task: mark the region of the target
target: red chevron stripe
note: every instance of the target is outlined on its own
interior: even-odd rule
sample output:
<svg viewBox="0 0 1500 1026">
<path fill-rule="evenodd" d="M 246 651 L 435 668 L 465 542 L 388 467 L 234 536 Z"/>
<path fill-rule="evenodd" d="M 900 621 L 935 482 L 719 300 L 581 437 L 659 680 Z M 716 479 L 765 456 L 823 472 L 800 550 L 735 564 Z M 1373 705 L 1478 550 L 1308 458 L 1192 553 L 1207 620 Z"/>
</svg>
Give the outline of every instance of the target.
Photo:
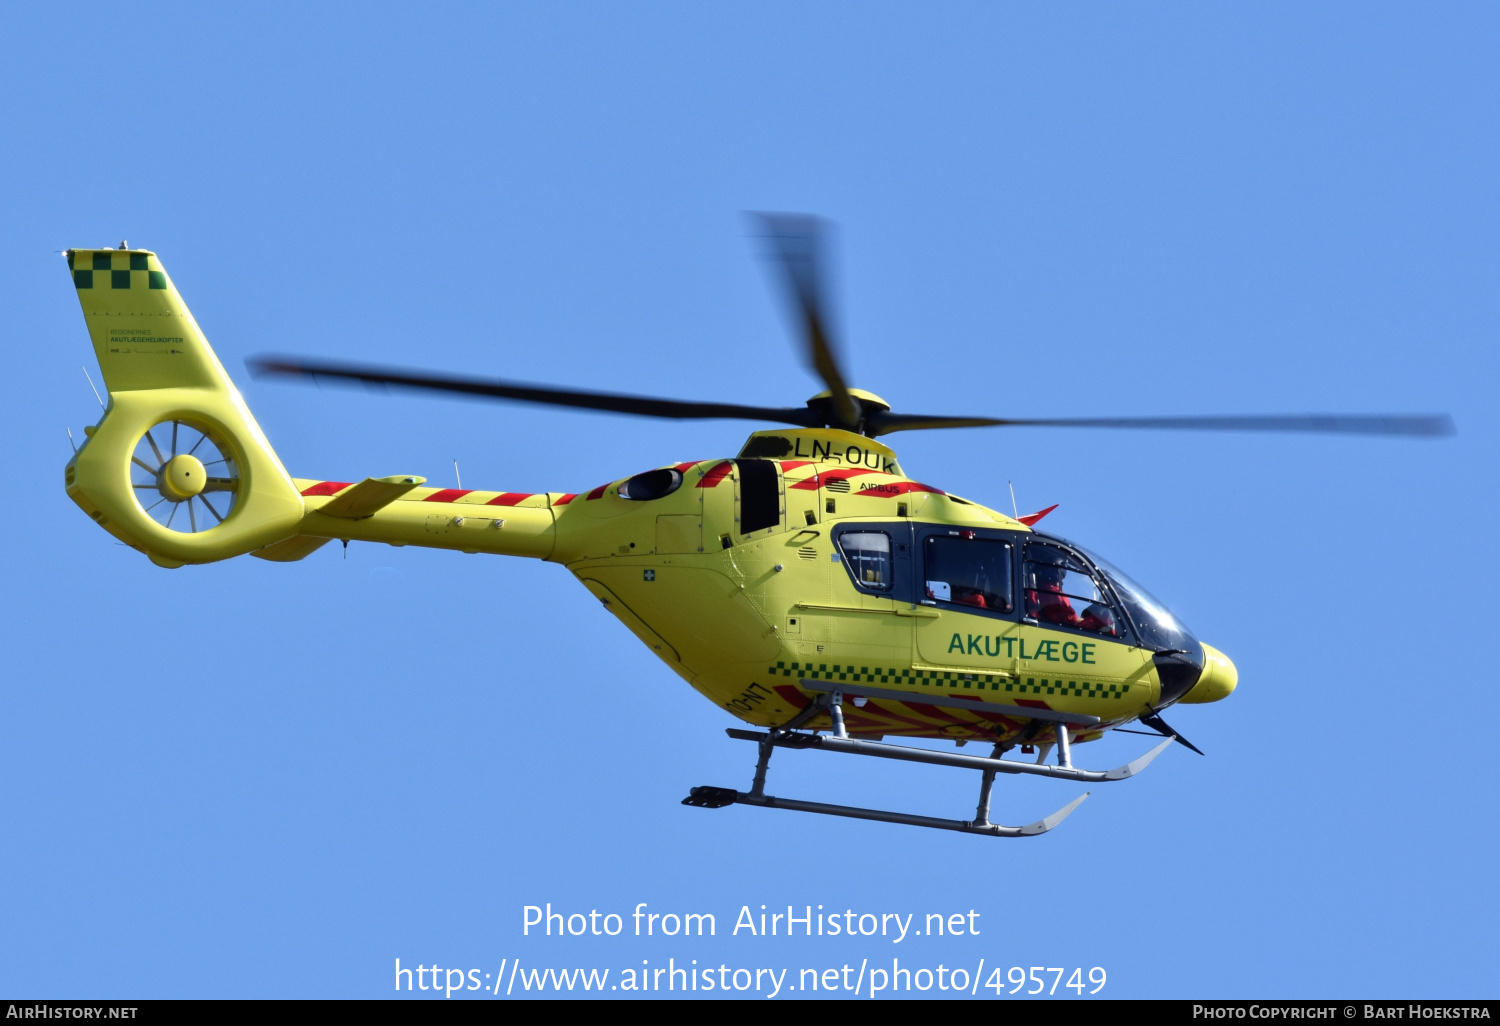
<svg viewBox="0 0 1500 1026">
<path fill-rule="evenodd" d="M 854 491 L 853 494 L 866 497 L 893 497 L 914 492 L 946 495 L 940 490 L 916 481 L 902 481 L 891 484 L 880 484 Z"/>
<path fill-rule="evenodd" d="M 485 505 L 508 506 L 515 506 L 526 499 L 530 498 L 534 493 L 511 493 L 507 492 L 499 495 L 495 498 L 488 501 Z"/>
<path fill-rule="evenodd" d="M 934 732 L 943 724 L 954 724 L 969 727 L 977 726 L 972 720 L 961 718 L 945 707 L 934 706 L 920 701 L 921 696 L 917 694 L 898 703 L 890 699 L 870 699 L 864 713 L 868 714 L 872 708 L 880 715 L 892 721 L 908 725 L 898 729 L 905 736 L 942 736 Z M 772 686 L 775 692 L 797 710 L 805 708 L 809 701 L 795 686 L 782 684 Z M 1022 724 L 1013 718 L 984 711 L 985 718 L 994 720 L 1006 731 L 1018 731 Z M 924 720 L 889 709 L 888 704 L 904 705 L 914 714 L 931 718 Z M 845 690 L 846 695 L 860 695 L 856 685 Z M 846 707 L 846 723 L 850 721 L 851 707 Z M 916 728 L 924 733 L 915 735 L 910 728 Z M 1037 707 L 1045 707 L 1045 703 L 1030 703 Z M 897 733 L 896 729 L 888 733 Z"/>
<path fill-rule="evenodd" d="M 608 487 L 608 483 L 597 487 L 588 493 L 585 497 L 586 501 L 600 498 Z"/>
<path fill-rule="evenodd" d="M 722 461 L 706 473 L 698 483 L 697 488 L 711 488 L 717 486 L 732 470 L 732 462 Z"/>
<path fill-rule="evenodd" d="M 576 493 L 568 493 L 561 496 L 553 502 L 554 507 L 568 504 L 577 497 Z"/>
<path fill-rule="evenodd" d="M 350 486 L 351 482 L 324 481 L 310 486 L 304 490 L 300 494 L 304 496 L 330 496 Z"/>
<path fill-rule="evenodd" d="M 784 684 L 773 685 L 773 690 L 797 710 L 801 711 L 809 704 L 809 700 L 795 686 Z"/>
<path fill-rule="evenodd" d="M 894 722 L 900 723 L 921 728 L 928 731 L 932 731 L 940 725 L 918 719 L 882 706 L 877 707 L 877 702 L 881 701 L 894 702 L 894 700 L 878 699 L 868 699 L 866 709 L 876 708 L 878 712 Z M 945 722 L 953 722 L 952 718 L 943 720 Z M 910 703 L 897 703 L 911 707 Z M 854 694 L 846 691 L 846 695 Z"/>
<path fill-rule="evenodd" d="M 857 476 L 881 472 L 865 469 L 848 469 L 824 472 L 820 475 L 815 475 L 790 486 L 792 489 L 815 490 L 820 486 L 820 480 L 823 484 L 835 480 L 847 480 Z"/>
<path fill-rule="evenodd" d="M 450 502 L 467 495 L 472 494 L 472 490 L 450 489 L 442 489 L 427 497 L 421 501 L 436 502 Z"/>
</svg>

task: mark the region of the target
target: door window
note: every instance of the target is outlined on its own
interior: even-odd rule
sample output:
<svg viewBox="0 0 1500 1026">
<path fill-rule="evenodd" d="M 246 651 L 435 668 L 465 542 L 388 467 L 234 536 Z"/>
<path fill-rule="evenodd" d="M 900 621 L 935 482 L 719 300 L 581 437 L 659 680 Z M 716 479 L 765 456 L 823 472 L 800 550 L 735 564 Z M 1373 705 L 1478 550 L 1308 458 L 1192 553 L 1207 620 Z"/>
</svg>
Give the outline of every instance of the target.
<svg viewBox="0 0 1500 1026">
<path fill-rule="evenodd" d="M 1081 559 L 1062 547 L 1048 544 L 1030 543 L 1026 547 L 1023 581 L 1026 615 L 1043 623 L 1070 627 L 1110 637 L 1121 637 L 1120 621 L 1089 569 Z"/>
<path fill-rule="evenodd" d="M 926 599 L 989 611 L 1009 612 L 1013 609 L 1012 548 L 1007 541 L 958 536 L 929 536 L 924 544 L 924 592 Z"/>
</svg>

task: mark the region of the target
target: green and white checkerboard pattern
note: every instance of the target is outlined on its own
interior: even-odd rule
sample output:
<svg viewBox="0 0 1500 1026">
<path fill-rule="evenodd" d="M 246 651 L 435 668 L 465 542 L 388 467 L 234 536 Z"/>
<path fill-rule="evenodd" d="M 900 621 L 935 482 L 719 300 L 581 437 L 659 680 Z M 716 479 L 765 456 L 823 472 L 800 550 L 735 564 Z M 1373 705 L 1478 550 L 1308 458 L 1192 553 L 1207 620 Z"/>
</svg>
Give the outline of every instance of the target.
<svg viewBox="0 0 1500 1026">
<path fill-rule="evenodd" d="M 909 668 L 857 667 L 852 665 L 779 662 L 767 671 L 774 676 L 853 683 L 890 684 L 958 690 L 962 689 L 1026 694 L 1121 699 L 1131 690 L 1131 684 L 1111 684 L 1029 677 L 1023 681 L 1004 676 L 981 673 L 966 674 L 960 671 L 926 671 Z"/>
<path fill-rule="evenodd" d="M 1009 681 L 1005 683 L 1003 691 L 1022 694 L 1051 695 L 1113 699 L 1121 699 L 1130 691 L 1132 684 L 1107 684 L 1078 681 L 1053 680 L 1028 677 L 1023 681 Z"/>
<path fill-rule="evenodd" d="M 768 670 L 770 674 L 804 679 L 862 683 L 884 683 L 984 690 L 998 690 L 1003 678 L 991 674 L 931 671 L 893 668 L 848 666 L 823 664 L 779 662 Z"/>
<path fill-rule="evenodd" d="M 138 287 L 163 290 L 167 288 L 166 276 L 159 266 L 153 268 L 151 255 L 147 253 L 123 251 L 70 251 L 67 255 L 69 266 L 77 289 L 109 288 L 114 289 L 127 289 Z"/>
</svg>

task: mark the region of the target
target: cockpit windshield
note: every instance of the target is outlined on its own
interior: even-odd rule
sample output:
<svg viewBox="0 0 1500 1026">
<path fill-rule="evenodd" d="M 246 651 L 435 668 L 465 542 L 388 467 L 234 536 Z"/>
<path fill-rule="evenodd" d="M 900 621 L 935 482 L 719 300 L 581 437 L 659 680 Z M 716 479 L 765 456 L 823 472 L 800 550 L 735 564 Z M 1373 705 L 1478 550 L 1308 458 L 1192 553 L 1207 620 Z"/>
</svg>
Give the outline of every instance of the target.
<svg viewBox="0 0 1500 1026">
<path fill-rule="evenodd" d="M 1126 609 L 1145 646 L 1159 652 L 1166 650 L 1181 650 L 1197 657 L 1200 645 L 1189 629 L 1180 623 L 1164 605 L 1128 576 L 1107 561 L 1090 552 L 1088 556 L 1108 580 Z"/>
</svg>

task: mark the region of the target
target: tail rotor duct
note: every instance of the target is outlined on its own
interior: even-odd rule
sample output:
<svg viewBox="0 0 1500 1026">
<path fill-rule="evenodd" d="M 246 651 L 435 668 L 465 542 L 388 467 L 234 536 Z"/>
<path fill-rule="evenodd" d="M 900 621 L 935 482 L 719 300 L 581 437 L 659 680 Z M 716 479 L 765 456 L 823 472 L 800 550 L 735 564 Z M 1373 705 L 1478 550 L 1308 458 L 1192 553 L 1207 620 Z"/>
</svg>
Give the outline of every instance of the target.
<svg viewBox="0 0 1500 1026">
<path fill-rule="evenodd" d="M 166 530 L 194 534 L 212 530 L 229 517 L 240 495 L 240 471 L 229 449 L 204 429 L 187 421 L 176 419 L 156 423 L 140 437 L 131 456 L 131 486 L 136 500 L 143 512 Z"/>
</svg>

